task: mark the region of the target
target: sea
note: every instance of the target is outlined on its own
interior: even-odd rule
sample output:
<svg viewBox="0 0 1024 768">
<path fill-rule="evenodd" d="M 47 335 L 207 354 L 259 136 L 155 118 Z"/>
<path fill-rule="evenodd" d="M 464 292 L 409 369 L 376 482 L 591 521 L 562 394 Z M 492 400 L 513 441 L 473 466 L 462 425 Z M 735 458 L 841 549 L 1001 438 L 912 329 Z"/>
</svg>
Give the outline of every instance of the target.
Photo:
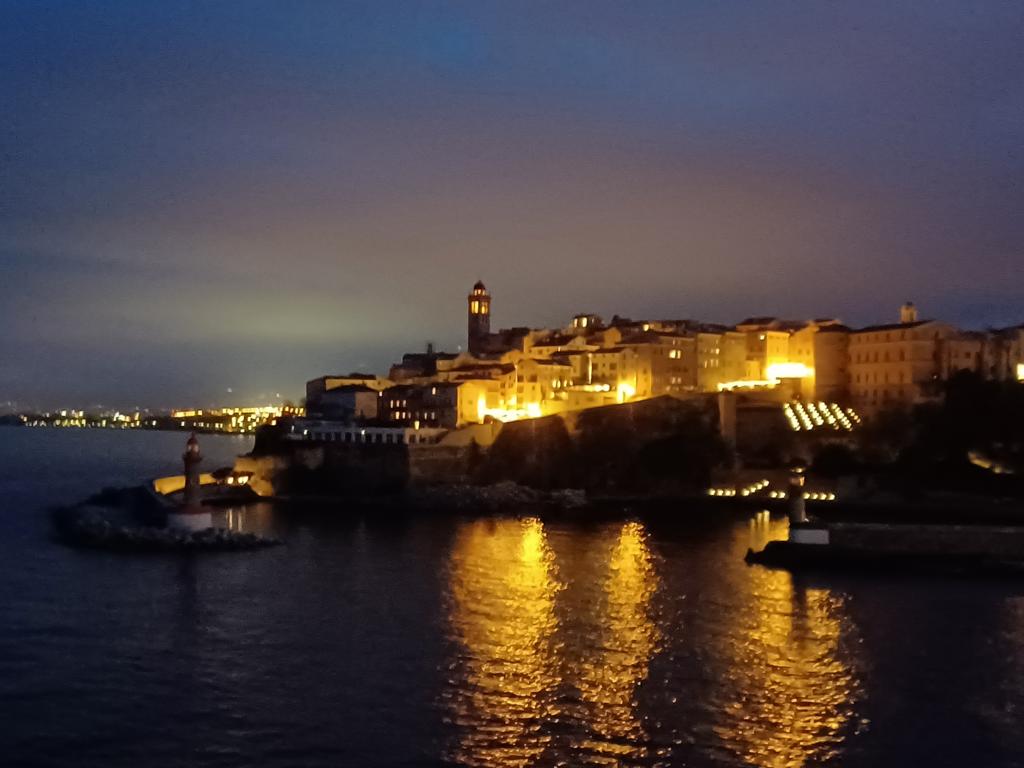
<svg viewBox="0 0 1024 768">
<path fill-rule="evenodd" d="M 286 546 L 259 551 L 193 555 L 116 554 L 71 549 L 53 540 L 47 509 L 111 486 L 132 485 L 179 470 L 185 435 L 178 433 L 0 427 L 0 766 L 164 767 L 181 766 L 1024 766 L 1024 591 L 1020 584 L 874 575 L 807 578 L 744 563 L 745 551 L 786 535 L 786 522 L 757 512 L 699 512 L 681 505 L 650 520 L 627 512 L 614 519 L 543 520 L 528 509 L 501 517 L 451 513 L 425 517 L 347 503 L 313 509 L 264 503 L 216 511 L 218 525 L 279 535 Z M 201 437 L 205 470 L 225 466 L 252 446 L 247 437 Z"/>
</svg>

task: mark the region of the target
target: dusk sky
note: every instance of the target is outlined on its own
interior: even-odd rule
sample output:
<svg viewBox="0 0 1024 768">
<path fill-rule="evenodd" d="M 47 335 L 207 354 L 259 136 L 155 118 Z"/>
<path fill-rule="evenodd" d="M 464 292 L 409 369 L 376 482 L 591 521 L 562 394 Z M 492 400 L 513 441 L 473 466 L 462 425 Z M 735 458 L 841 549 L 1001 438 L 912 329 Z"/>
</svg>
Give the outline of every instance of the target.
<svg viewBox="0 0 1024 768">
<path fill-rule="evenodd" d="M 352 370 L 382 371 L 405 350 L 465 344 L 465 293 L 481 277 L 494 295 L 494 326 L 563 324 L 576 312 L 736 322 L 747 315 L 836 316 L 853 325 L 895 321 L 899 303 L 914 299 L 924 314 L 971 327 L 1024 323 L 1024 53 L 1024 3 L 944 0 L 829 2 L 381 2 L 7 2 L 0 11 L 0 406 L 166 406 L 230 404 L 300 397 L 306 378 Z"/>
</svg>

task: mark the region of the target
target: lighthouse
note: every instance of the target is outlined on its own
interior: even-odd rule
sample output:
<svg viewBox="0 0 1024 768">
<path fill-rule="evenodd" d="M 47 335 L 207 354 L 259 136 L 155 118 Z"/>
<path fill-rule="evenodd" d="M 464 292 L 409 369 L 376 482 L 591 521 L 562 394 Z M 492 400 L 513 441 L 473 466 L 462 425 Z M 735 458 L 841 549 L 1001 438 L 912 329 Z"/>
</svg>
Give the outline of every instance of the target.
<svg viewBox="0 0 1024 768">
<path fill-rule="evenodd" d="M 202 455 L 194 432 L 187 441 L 185 451 L 182 457 L 184 466 L 184 489 L 182 506 L 168 514 L 168 528 L 190 531 L 199 531 L 212 527 L 211 513 L 203 508 L 200 499 L 200 478 L 199 465 L 202 460 Z"/>
</svg>

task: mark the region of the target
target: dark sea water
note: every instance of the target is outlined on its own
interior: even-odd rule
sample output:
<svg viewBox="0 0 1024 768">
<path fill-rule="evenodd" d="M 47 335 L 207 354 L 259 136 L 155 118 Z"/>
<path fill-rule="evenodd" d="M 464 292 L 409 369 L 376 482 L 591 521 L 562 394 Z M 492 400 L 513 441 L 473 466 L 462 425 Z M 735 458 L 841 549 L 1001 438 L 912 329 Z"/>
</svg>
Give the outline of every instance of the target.
<svg viewBox="0 0 1024 768">
<path fill-rule="evenodd" d="M 51 541 L 45 505 L 75 500 L 100 488 L 177 472 L 183 434 L 0 428 L 0 766 L 427 766 L 431 765 L 1024 766 L 1024 590 L 1008 585 L 915 579 L 834 579 L 810 582 L 742 563 L 746 548 L 785 534 L 785 523 L 736 514 L 702 522 L 681 508 L 676 522 L 542 522 L 534 517 L 397 519 L 340 505 L 331 516 L 258 506 L 223 511 L 222 525 L 277 533 L 288 546 L 264 551 L 197 556 L 129 556 L 70 550 Z M 250 447 L 244 439 L 202 438 L 207 469 Z"/>
</svg>

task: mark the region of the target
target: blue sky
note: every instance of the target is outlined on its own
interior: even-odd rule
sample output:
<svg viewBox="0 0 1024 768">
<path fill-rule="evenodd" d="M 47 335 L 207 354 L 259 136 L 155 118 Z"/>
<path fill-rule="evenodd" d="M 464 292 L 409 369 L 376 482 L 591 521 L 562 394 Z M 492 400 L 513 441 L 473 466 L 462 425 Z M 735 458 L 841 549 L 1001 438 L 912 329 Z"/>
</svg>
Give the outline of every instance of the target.
<svg viewBox="0 0 1024 768">
<path fill-rule="evenodd" d="M 1024 86 L 1024 6 L 1015 2 L 679 2 L 583 3 L 53 2 L 0 2 L 0 100 L 0 403 L 170 406 L 298 396 L 307 377 L 357 368 L 385 369 L 390 360 L 429 341 L 452 348 L 463 342 L 465 293 L 480 276 L 495 294 L 495 321 L 505 325 L 561 323 L 575 311 L 734 322 L 746 315 L 837 316 L 855 325 L 890 320 L 900 302 L 913 298 L 926 314 L 973 326 L 1022 322 Z"/>
</svg>

